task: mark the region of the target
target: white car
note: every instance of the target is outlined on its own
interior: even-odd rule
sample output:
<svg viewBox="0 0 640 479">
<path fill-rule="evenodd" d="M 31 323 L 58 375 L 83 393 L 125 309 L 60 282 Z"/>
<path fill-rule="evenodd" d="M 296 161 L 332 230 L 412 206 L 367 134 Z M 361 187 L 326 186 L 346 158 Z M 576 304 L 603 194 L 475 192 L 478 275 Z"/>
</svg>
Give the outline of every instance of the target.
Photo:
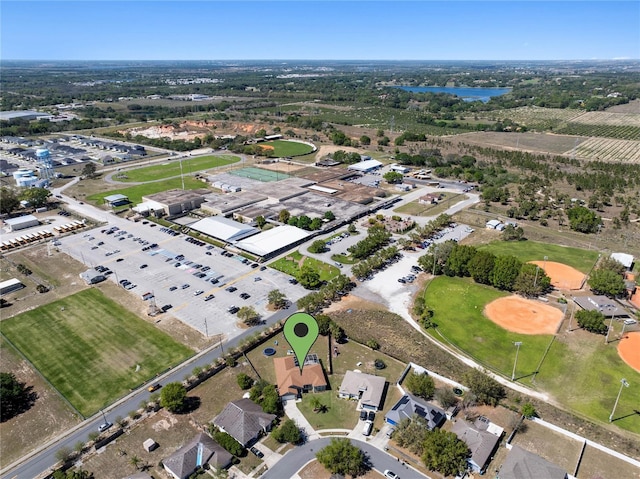
<svg viewBox="0 0 640 479">
<path fill-rule="evenodd" d="M 204 291 L 202 290 L 198 290 L 193 293 L 195 295 L 193 296 L 198 296 L 204 293 Z"/>
<path fill-rule="evenodd" d="M 390 479 L 400 479 L 398 475 L 395 473 L 389 470 L 385 470 L 384 473 L 384 477 Z"/>
</svg>

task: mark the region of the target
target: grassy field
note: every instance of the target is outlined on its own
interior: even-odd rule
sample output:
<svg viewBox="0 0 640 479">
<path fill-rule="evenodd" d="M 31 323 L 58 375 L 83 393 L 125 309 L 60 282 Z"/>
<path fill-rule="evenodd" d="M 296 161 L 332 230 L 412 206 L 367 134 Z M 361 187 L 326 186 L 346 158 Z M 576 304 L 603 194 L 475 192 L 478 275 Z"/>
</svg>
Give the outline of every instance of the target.
<svg viewBox="0 0 640 479">
<path fill-rule="evenodd" d="M 575 248 L 567 247 L 546 243 L 542 243 L 531 241 L 509 242 L 499 241 L 495 241 L 485 245 L 478 246 L 479 249 L 486 250 L 498 255 L 513 255 L 525 262 L 530 261 L 542 261 L 546 255 L 549 261 L 561 263 L 571 266 L 584 273 L 588 272 L 594 264 L 598 257 L 598 252 Z"/>
<path fill-rule="evenodd" d="M 163 179 L 181 175 L 182 172 L 186 174 L 227 165 L 240 161 L 239 157 L 231 155 L 211 155 L 195 158 L 183 159 L 181 162 L 176 159 L 160 164 L 124 171 L 114 176 L 114 179 L 125 182 L 145 182 Z"/>
<path fill-rule="evenodd" d="M 277 270 L 295 277 L 297 276 L 300 269 L 303 264 L 311 265 L 319 274 L 322 281 L 329 280 L 337 276 L 340 272 L 338 268 L 313 258 L 303 256 L 298 250 L 270 264 L 269 266 Z"/>
<path fill-rule="evenodd" d="M 423 204 L 416 200 L 412 201 L 393 210 L 394 212 L 410 214 L 416 216 L 433 216 L 441 213 L 445 211 L 449 208 L 456 202 L 467 200 L 468 196 L 463 194 L 447 193 L 442 193 L 443 197 L 438 204 Z"/>
<path fill-rule="evenodd" d="M 62 395 L 83 415 L 87 417 L 170 366 L 177 364 L 191 355 L 192 351 L 106 297 L 97 289 L 92 288 L 6 320 L 0 323 L 0 330 L 33 364 Z"/>
<path fill-rule="evenodd" d="M 311 153 L 314 149 L 312 147 L 306 144 L 298 142 L 279 140 L 261 143 L 258 146 L 270 146 L 274 148 L 273 152 L 273 156 L 280 157 L 290 157 L 304 155 Z"/>
<path fill-rule="evenodd" d="M 90 195 L 86 197 L 86 201 L 91 202 L 99 206 L 103 205 L 105 196 L 116 194 L 122 194 L 127 196 L 132 203 L 136 204 L 142 202 L 142 196 L 149 195 L 168 190 L 182 188 L 182 183 L 181 178 L 173 178 L 165 181 L 153 182 L 129 187 L 110 190 Z M 184 186 L 187 190 L 207 187 L 205 183 L 190 176 L 184 177 Z"/>
<path fill-rule="evenodd" d="M 433 320 L 438 326 L 436 330 L 432 329 L 427 331 L 439 341 L 450 342 L 491 369 L 498 371 L 507 377 L 511 376 L 515 355 L 514 342 L 521 341 L 516 374 L 516 378 L 533 374 L 552 337 L 547 335 L 525 335 L 509 332 L 495 324 L 483 315 L 484 306 L 491 301 L 508 295 L 491 287 L 477 284 L 470 279 L 454 278 L 443 276 L 432 280 L 425 292 L 425 302 L 434 312 Z"/>
</svg>

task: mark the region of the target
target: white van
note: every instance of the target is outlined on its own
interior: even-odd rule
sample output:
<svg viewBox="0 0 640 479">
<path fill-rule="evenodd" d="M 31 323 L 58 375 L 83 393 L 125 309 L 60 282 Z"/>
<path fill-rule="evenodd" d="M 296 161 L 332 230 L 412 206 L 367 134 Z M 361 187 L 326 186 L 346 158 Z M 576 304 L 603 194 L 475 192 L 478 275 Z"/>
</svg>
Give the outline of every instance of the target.
<svg viewBox="0 0 640 479">
<path fill-rule="evenodd" d="M 364 436 L 368 436 L 371 434 L 373 423 L 369 421 L 366 421 L 363 428 L 362 433 Z"/>
</svg>

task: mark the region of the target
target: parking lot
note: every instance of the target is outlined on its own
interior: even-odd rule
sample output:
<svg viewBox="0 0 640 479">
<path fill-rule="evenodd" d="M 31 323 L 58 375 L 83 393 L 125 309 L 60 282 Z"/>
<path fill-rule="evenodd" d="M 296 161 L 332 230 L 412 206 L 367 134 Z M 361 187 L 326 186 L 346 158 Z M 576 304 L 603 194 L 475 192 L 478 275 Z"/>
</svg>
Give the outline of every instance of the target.
<svg viewBox="0 0 640 479">
<path fill-rule="evenodd" d="M 151 293 L 146 301 L 155 301 L 157 306 L 203 334 L 210 336 L 223 334 L 230 338 L 239 334 L 243 330 L 236 325 L 238 317 L 230 312 L 243 306 L 253 306 L 259 314 L 265 317 L 271 314 L 266 308 L 268 292 L 277 288 L 291 301 L 295 301 L 307 293 L 301 286 L 288 283 L 289 276 L 213 246 L 148 222 L 137 223 L 118 221 L 118 226 L 107 225 L 61 239 L 59 249 L 90 267 L 103 266 L 112 271 L 107 278 L 123 286 L 123 293 L 135 295 L 143 303 L 145 293 Z"/>
</svg>

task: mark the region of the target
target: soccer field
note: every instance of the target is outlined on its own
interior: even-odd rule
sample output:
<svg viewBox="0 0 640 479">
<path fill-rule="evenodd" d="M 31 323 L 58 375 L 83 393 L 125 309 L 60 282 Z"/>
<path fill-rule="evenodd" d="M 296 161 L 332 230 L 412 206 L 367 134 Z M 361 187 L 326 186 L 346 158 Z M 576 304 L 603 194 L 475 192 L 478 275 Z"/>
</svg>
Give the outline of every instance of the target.
<svg viewBox="0 0 640 479">
<path fill-rule="evenodd" d="M 0 331 L 83 416 L 87 417 L 171 366 L 178 364 L 193 354 L 191 350 L 106 297 L 98 288 L 92 288 L 0 322 Z"/>
</svg>

